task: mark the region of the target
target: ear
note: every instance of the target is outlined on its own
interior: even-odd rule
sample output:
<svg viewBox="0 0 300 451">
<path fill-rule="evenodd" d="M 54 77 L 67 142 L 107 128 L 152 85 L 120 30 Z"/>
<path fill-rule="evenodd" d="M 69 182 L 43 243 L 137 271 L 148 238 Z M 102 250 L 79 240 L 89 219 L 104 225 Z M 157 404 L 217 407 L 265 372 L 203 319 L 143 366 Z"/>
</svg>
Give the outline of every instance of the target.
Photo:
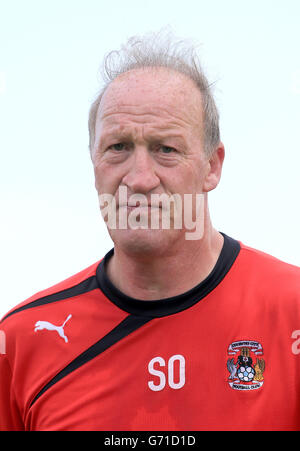
<svg viewBox="0 0 300 451">
<path fill-rule="evenodd" d="M 207 174 L 204 181 L 203 188 L 203 192 L 208 192 L 216 188 L 220 180 L 221 176 L 222 168 L 225 155 L 225 150 L 224 146 L 221 141 L 218 146 L 209 158 L 208 163 L 208 169 Z"/>
</svg>

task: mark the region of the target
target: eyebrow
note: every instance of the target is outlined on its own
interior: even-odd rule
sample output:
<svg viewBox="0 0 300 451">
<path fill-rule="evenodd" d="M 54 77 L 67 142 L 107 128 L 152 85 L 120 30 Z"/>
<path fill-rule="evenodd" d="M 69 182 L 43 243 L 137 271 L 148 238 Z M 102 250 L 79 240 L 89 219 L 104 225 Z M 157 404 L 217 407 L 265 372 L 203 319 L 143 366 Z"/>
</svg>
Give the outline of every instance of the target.
<svg viewBox="0 0 300 451">
<path fill-rule="evenodd" d="M 167 128 L 163 126 L 159 127 L 156 126 L 154 131 L 150 130 L 146 132 L 146 137 L 149 136 L 151 141 L 155 141 L 161 139 L 168 139 L 166 138 L 180 140 L 185 142 L 182 132 L 177 132 L 171 128 Z M 100 133 L 100 142 L 115 137 L 119 139 L 132 139 L 134 134 L 134 130 L 133 130 L 128 127 L 114 126 Z"/>
</svg>

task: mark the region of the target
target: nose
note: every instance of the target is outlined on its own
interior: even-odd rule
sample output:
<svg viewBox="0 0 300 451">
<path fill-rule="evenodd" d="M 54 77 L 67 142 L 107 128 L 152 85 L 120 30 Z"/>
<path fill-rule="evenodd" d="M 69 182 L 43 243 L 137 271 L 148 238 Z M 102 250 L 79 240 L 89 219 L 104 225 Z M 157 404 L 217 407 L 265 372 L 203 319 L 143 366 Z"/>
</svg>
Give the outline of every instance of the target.
<svg viewBox="0 0 300 451">
<path fill-rule="evenodd" d="M 136 193 L 147 194 L 152 190 L 159 186 L 160 182 L 159 178 L 155 172 L 154 167 L 154 162 L 152 157 L 149 151 L 146 147 L 140 147 L 136 148 L 133 152 L 129 170 L 123 178 L 122 183 L 126 185 L 130 189 L 132 193 Z"/>
</svg>

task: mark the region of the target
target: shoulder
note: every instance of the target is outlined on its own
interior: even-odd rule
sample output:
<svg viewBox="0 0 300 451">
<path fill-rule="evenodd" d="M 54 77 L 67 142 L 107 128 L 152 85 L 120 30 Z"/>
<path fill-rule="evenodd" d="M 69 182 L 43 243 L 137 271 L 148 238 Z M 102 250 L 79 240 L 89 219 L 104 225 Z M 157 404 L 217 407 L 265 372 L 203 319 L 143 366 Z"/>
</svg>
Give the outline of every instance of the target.
<svg viewBox="0 0 300 451">
<path fill-rule="evenodd" d="M 92 290 L 97 288 L 96 278 L 95 274 L 100 261 L 98 261 L 85 269 L 50 287 L 34 294 L 29 298 L 18 304 L 13 308 L 8 311 L 0 321 L 0 327 L 3 328 L 9 318 L 14 317 L 18 317 L 17 313 L 24 311 L 29 311 L 35 307 L 54 303 L 78 296 Z"/>
<path fill-rule="evenodd" d="M 300 296 L 300 269 L 298 266 L 282 261 L 274 256 L 256 249 L 240 243 L 241 247 L 239 257 L 241 270 L 246 274 L 249 281 L 249 283 L 259 283 L 263 286 L 270 288 L 272 291 L 279 290 L 279 292 L 296 293 Z"/>
<path fill-rule="evenodd" d="M 240 241 L 241 251 L 241 255 L 251 264 L 258 264 L 267 269 L 282 271 L 290 273 L 300 274 L 300 267 L 283 261 L 272 255 L 252 247 L 248 246 L 241 242 Z"/>
</svg>

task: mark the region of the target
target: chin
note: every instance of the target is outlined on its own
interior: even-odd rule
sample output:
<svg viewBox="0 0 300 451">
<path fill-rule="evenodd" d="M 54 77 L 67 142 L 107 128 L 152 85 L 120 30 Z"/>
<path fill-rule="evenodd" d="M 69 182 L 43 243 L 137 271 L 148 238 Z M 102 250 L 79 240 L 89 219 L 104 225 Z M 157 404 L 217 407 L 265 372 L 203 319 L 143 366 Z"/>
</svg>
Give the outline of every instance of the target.
<svg viewBox="0 0 300 451">
<path fill-rule="evenodd" d="M 174 243 L 178 238 L 178 231 L 164 230 L 159 230 L 143 229 L 133 230 L 127 229 L 129 230 L 111 230 L 109 231 L 111 238 L 114 243 L 115 247 L 123 250 L 123 252 L 138 255 L 158 256 L 166 253 L 169 249 L 173 247 Z"/>
</svg>

